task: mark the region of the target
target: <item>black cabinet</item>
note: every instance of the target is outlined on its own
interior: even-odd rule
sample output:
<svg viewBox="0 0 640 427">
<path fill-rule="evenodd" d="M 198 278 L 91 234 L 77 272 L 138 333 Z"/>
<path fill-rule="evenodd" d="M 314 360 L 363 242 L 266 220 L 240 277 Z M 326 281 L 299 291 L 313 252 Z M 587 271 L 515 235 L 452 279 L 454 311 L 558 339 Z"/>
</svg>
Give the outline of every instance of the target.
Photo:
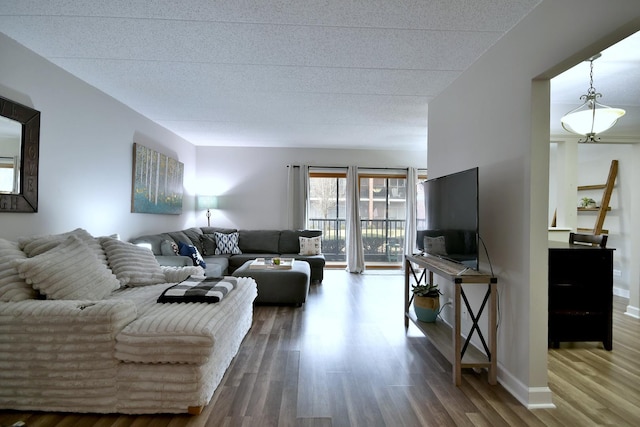
<svg viewBox="0 0 640 427">
<path fill-rule="evenodd" d="M 554 242 L 549 242 L 549 266 L 548 337 L 550 345 L 557 347 L 559 342 L 574 341 L 601 341 L 607 350 L 612 350 L 612 314 L 613 292 L 613 249 Z"/>
</svg>

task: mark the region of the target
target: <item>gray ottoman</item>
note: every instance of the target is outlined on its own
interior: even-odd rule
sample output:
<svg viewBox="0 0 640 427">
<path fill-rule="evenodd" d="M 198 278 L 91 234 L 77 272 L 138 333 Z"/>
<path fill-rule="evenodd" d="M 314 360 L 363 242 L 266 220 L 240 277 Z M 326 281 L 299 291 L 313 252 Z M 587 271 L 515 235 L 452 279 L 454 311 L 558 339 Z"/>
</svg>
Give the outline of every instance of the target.
<svg viewBox="0 0 640 427">
<path fill-rule="evenodd" d="M 257 285 L 258 296 L 254 302 L 258 303 L 281 304 L 293 304 L 300 306 L 305 302 L 308 294 L 310 282 L 310 267 L 307 262 L 296 260 L 291 269 L 250 269 L 251 261 L 247 261 L 231 274 L 236 277 L 250 277 L 254 279 Z"/>
</svg>

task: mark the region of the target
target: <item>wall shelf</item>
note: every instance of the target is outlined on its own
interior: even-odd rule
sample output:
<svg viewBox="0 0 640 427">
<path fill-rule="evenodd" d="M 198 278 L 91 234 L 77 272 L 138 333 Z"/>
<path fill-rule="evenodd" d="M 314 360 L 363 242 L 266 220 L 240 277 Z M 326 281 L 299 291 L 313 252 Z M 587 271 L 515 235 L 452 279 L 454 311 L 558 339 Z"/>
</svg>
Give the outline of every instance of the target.
<svg viewBox="0 0 640 427">
<path fill-rule="evenodd" d="M 589 208 L 577 207 L 578 212 L 596 212 L 597 216 L 593 230 L 586 230 L 591 232 L 596 235 L 609 233 L 603 229 L 606 213 L 611 210 L 610 203 L 611 196 L 613 191 L 618 170 L 618 160 L 612 160 L 611 163 L 609 173 L 605 184 L 586 185 L 577 187 L 578 191 L 597 190 L 602 190 L 602 199 L 599 207 Z M 577 231 L 583 231 L 586 229 L 582 228 Z"/>
<path fill-rule="evenodd" d="M 576 209 L 580 212 L 600 212 L 601 208 L 600 207 L 590 208 L 579 207 Z M 611 207 L 606 207 L 605 210 L 607 211 L 611 211 Z"/>
</svg>

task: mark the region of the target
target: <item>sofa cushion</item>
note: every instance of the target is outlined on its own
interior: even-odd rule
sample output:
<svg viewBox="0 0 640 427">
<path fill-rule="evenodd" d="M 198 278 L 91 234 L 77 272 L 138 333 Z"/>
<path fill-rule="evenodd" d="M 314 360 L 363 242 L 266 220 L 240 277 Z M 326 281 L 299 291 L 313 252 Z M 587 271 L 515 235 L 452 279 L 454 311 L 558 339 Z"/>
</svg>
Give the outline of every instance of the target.
<svg viewBox="0 0 640 427">
<path fill-rule="evenodd" d="M 215 255 L 215 253 L 217 246 L 214 234 L 204 234 L 201 238 L 202 246 L 203 250 L 202 255 L 205 256 Z"/>
<path fill-rule="evenodd" d="M 161 283 L 165 283 L 165 276 L 158 262 L 153 254 L 149 249 L 129 243 L 110 238 L 102 238 L 101 241 L 107 256 L 110 267 L 122 286 L 143 286 Z"/>
<path fill-rule="evenodd" d="M 299 237 L 313 237 L 322 236 L 322 230 L 281 230 L 280 234 L 279 245 L 279 253 L 296 253 L 296 254 L 300 252 L 300 246 Z"/>
<path fill-rule="evenodd" d="M 203 257 L 207 265 L 206 272 L 206 276 L 211 277 L 220 277 L 228 274 L 229 262 L 230 255 L 214 255 L 210 256 Z"/>
<path fill-rule="evenodd" d="M 63 242 L 43 253 L 34 257 L 26 259 L 17 259 L 13 262 L 19 273 L 29 283 L 49 299 L 101 300 L 119 287 L 119 282 L 113 274 L 96 256 L 84 242 L 74 235 L 69 235 Z"/>
<path fill-rule="evenodd" d="M 187 234 L 186 234 L 183 229 L 182 231 L 177 231 L 165 233 L 170 236 L 172 240 L 174 240 L 177 244 L 181 241 L 186 243 L 193 244 L 194 243 L 188 243 L 192 241 L 191 240 Z"/>
<path fill-rule="evenodd" d="M 234 334 L 238 333 L 235 325 L 247 323 L 250 327 L 252 314 L 252 303 L 257 295 L 256 284 L 252 278 L 239 278 L 235 289 L 213 308 L 207 304 L 156 304 L 155 301 L 167 285 L 158 285 L 117 290 L 110 298 L 134 299 L 139 313 L 138 318 L 127 325 L 116 337 L 115 357 L 121 361 L 143 363 L 180 363 L 196 365 L 206 363 L 217 354 L 215 347 L 226 345 L 229 333 Z"/>
<path fill-rule="evenodd" d="M 272 253 L 279 254 L 279 244 L 280 230 L 239 230 L 239 236 L 238 245 L 242 253 Z"/>
<path fill-rule="evenodd" d="M 238 230 L 234 228 L 211 227 L 210 227 L 201 227 L 201 229 L 204 235 L 208 235 L 206 234 L 212 235 L 216 232 L 219 232 L 225 234 L 229 234 L 235 232 L 239 231 Z"/>
<path fill-rule="evenodd" d="M 309 238 L 301 236 L 299 238 L 300 245 L 300 249 L 299 254 L 302 255 L 317 255 L 321 253 L 321 236 Z"/>
<path fill-rule="evenodd" d="M 31 285 L 27 284 L 24 278 L 20 277 L 18 270 L 12 262 L 17 259 L 25 259 L 28 257 L 19 248 L 18 243 L 0 238 L 0 301 L 7 302 L 12 302 L 33 299 L 38 295 Z"/>
<path fill-rule="evenodd" d="M 216 255 L 225 254 L 241 254 L 242 252 L 239 247 L 238 244 L 239 237 L 237 232 L 226 234 L 216 232 L 214 234 L 216 242 L 216 248 L 215 253 Z"/>
<path fill-rule="evenodd" d="M 193 245 L 197 248 L 200 254 L 203 254 L 204 252 L 202 241 L 203 232 L 202 232 L 201 228 L 193 227 L 188 229 L 183 230 L 183 233 L 189 237 L 189 241 L 182 240 L 186 243 Z"/>
</svg>

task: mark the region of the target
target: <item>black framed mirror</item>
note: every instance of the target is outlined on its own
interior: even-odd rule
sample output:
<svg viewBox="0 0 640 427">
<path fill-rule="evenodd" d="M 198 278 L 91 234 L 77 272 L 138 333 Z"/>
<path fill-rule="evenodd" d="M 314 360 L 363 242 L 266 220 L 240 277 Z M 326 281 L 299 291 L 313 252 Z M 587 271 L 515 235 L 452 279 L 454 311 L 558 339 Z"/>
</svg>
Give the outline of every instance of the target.
<svg viewBox="0 0 640 427">
<path fill-rule="evenodd" d="M 40 133 L 40 112 L 31 108 L 2 97 L 0 97 L 0 212 L 37 212 L 38 206 L 39 139 Z"/>
</svg>

